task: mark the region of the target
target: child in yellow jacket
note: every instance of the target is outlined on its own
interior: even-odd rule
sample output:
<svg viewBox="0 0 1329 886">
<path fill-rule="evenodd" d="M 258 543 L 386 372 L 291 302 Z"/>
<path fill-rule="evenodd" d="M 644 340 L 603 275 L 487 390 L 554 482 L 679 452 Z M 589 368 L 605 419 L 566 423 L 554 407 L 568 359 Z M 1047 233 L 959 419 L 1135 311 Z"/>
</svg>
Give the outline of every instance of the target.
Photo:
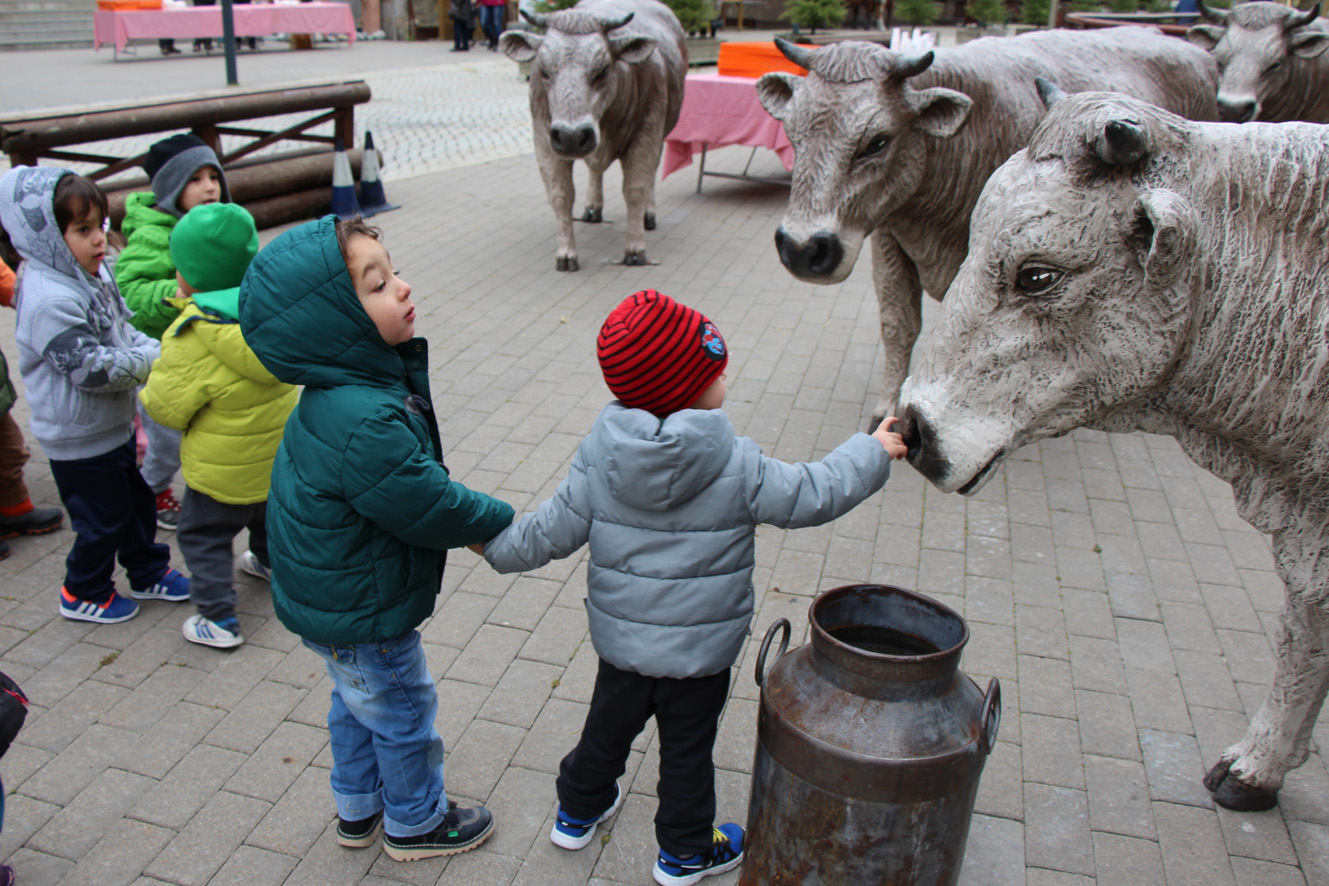
<svg viewBox="0 0 1329 886">
<path fill-rule="evenodd" d="M 296 387 L 273 378 L 246 344 L 238 322 L 238 285 L 258 249 L 257 232 L 251 215 L 237 204 L 217 203 L 194 208 L 177 223 L 170 239 L 171 257 L 177 267 L 183 310 L 162 337 L 162 353 L 139 397 L 154 421 L 183 432 L 180 453 L 186 489 L 176 536 L 192 577 L 191 599 L 199 611 L 182 626 L 186 640 L 225 649 L 242 644 L 233 583 L 232 539 L 244 528 L 249 528 L 249 548 L 240 557 L 241 569 L 266 581 L 269 577 L 265 523 L 265 512 L 272 466 L 287 418 L 297 400 Z"/>
</svg>

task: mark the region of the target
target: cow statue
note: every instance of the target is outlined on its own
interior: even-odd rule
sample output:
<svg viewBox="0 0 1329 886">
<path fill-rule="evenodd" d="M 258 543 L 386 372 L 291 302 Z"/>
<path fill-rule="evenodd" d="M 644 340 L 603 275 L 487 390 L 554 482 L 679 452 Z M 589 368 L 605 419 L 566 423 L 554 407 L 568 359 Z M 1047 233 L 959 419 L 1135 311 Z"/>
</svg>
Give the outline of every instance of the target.
<svg viewBox="0 0 1329 886">
<path fill-rule="evenodd" d="M 1263 121 L 1276 122 L 1297 121 L 1329 123 L 1329 56 L 1323 55 L 1329 46 L 1329 28 L 1324 20 L 1318 19 L 1319 5 L 1306 12 L 1274 2 L 1250 2 L 1237 5 L 1231 10 L 1211 9 L 1199 0 L 1199 10 L 1212 24 L 1198 24 L 1187 30 L 1186 39 L 1211 52 L 1221 68 L 1217 98 L 1220 119 L 1231 122 Z"/>
<path fill-rule="evenodd" d="M 785 55 L 810 72 L 805 78 L 786 73 L 765 74 L 758 82 L 758 94 L 767 111 L 782 122 L 795 151 L 791 198 L 774 240 L 782 263 L 799 280 L 825 284 L 842 282 L 852 270 L 864 239 L 872 234 L 873 270 L 885 356 L 883 387 L 871 424 L 893 411 L 920 328 L 922 291 L 941 299 L 967 252 L 970 213 L 989 174 L 1025 144 L 1046 111 L 1033 82 L 1041 75 L 1066 91 L 1113 89 L 1145 99 L 1193 119 L 1216 120 L 1217 67 L 1205 51 L 1151 28 L 1122 27 L 1091 31 L 1039 31 L 1012 38 L 983 38 L 952 49 L 907 56 L 868 42 L 845 42 L 813 50 L 776 40 Z"/>
<path fill-rule="evenodd" d="M 1276 569 L 1288 590 L 1277 635 L 1274 685 L 1241 740 L 1227 749 L 1203 780 L 1219 805 L 1244 811 L 1272 808 L 1287 771 L 1303 763 L 1329 681 L 1329 280 L 1323 273 L 1329 224 L 1329 127 L 1298 123 L 1242 125 L 1192 122 L 1135 99 L 1109 93 L 1084 93 L 1057 100 L 1025 149 L 1013 157 L 990 178 L 972 215 L 971 247 L 902 391 L 903 431 L 913 465 L 940 490 L 974 494 L 1013 451 L 1026 444 L 1080 427 L 1172 435 L 1195 462 L 1231 484 L 1240 516 L 1271 536 Z"/>
<path fill-rule="evenodd" d="M 620 161 L 627 215 L 624 265 L 646 265 L 645 231 L 656 226 L 654 184 L 665 136 L 678 121 L 687 67 L 686 37 L 674 12 L 657 0 L 582 0 L 574 8 L 543 15 L 521 12 L 532 24 L 547 30 L 543 35 L 523 30 L 507 30 L 499 40 L 504 54 L 519 62 L 532 62 L 529 94 L 536 158 L 558 225 L 556 267 L 560 272 L 580 269 L 573 232 L 574 185 L 571 165 L 582 158 L 590 170 L 584 222 L 602 221 L 604 171 L 615 161 Z"/>
</svg>

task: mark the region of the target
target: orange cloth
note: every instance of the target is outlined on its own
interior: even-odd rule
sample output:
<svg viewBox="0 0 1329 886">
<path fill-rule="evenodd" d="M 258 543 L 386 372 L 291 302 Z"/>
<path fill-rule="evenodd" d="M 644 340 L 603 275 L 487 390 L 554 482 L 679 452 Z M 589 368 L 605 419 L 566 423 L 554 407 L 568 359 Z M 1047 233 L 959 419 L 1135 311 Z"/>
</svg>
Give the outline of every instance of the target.
<svg viewBox="0 0 1329 886">
<path fill-rule="evenodd" d="M 720 44 L 717 70 L 718 74 L 725 76 L 756 78 L 766 73 L 780 71 L 803 75 L 807 73 L 805 69 L 788 60 L 779 50 L 773 42 L 725 42 Z"/>
<path fill-rule="evenodd" d="M 15 273 L 2 261 L 0 261 L 0 306 L 11 307 L 15 288 Z"/>
</svg>

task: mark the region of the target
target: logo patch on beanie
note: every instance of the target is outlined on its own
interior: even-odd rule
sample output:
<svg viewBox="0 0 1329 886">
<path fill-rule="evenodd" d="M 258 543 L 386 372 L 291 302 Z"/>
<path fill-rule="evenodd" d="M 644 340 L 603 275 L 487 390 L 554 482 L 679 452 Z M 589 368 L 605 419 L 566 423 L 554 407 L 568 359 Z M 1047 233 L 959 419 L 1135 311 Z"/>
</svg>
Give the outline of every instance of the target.
<svg viewBox="0 0 1329 886">
<path fill-rule="evenodd" d="M 726 349 L 724 341 L 717 329 L 710 321 L 703 323 L 700 329 L 701 341 L 703 351 L 708 358 L 715 361 L 725 360 L 726 354 Z"/>
</svg>

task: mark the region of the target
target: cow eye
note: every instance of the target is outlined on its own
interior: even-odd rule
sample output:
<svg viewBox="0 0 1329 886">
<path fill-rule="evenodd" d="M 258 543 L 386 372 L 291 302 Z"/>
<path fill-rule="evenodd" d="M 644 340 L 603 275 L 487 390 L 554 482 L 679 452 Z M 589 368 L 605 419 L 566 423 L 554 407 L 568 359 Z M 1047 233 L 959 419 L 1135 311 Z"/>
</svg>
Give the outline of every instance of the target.
<svg viewBox="0 0 1329 886">
<path fill-rule="evenodd" d="M 593 76 L 593 81 L 598 83 L 604 81 L 609 72 L 609 67 L 606 66 L 596 72 Z"/>
<path fill-rule="evenodd" d="M 860 153 L 860 157 L 869 157 L 877 155 L 883 152 L 889 143 L 889 137 L 885 135 L 879 135 L 870 140 Z"/>
<path fill-rule="evenodd" d="M 548 81 L 550 78 L 550 72 L 542 67 L 540 67 L 539 74 L 540 78 L 544 81 Z"/>
<path fill-rule="evenodd" d="M 1279 70 L 1282 66 L 1282 61 L 1280 60 L 1274 62 L 1268 66 L 1265 72 L 1266 74 L 1270 74 L 1275 72 Z"/>
<path fill-rule="evenodd" d="M 1057 285 L 1063 277 L 1065 273 L 1050 268 L 1038 266 L 1028 266 L 1020 269 L 1016 276 L 1016 289 L 1022 293 L 1032 295 L 1044 293 Z"/>
</svg>

